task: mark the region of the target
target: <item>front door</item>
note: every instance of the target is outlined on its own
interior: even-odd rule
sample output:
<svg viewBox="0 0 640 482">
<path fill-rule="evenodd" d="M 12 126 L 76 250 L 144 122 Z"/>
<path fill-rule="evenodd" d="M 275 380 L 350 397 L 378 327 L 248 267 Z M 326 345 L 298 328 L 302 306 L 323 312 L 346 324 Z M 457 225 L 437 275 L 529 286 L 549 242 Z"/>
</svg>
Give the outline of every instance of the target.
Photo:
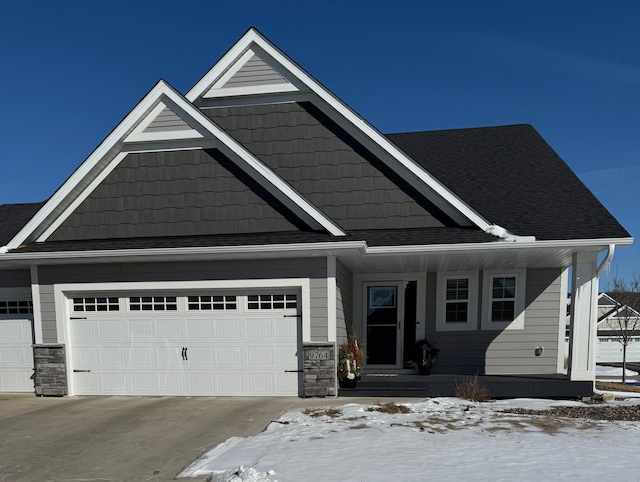
<svg viewBox="0 0 640 482">
<path fill-rule="evenodd" d="M 365 295 L 363 299 L 364 305 L 363 309 L 366 338 L 366 364 L 371 367 L 380 368 L 398 368 L 402 366 L 403 316 L 404 309 L 403 282 L 387 282 L 365 283 L 364 288 Z"/>
</svg>

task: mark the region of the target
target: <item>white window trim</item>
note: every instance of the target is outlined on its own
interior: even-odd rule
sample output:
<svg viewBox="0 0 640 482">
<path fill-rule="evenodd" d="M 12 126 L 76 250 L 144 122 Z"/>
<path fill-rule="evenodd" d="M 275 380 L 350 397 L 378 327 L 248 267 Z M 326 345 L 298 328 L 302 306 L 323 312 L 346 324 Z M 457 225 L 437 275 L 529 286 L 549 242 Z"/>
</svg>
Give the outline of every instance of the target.
<svg viewBox="0 0 640 482">
<path fill-rule="evenodd" d="M 524 329 L 525 313 L 526 273 L 526 269 L 505 270 L 485 270 L 483 274 L 483 301 L 482 320 L 481 325 L 483 330 L 520 330 Z M 490 321 L 492 308 L 492 280 L 496 277 L 516 277 L 515 310 L 515 320 L 508 322 L 496 322 Z"/>
<path fill-rule="evenodd" d="M 478 319 L 478 282 L 479 274 L 477 270 L 463 271 L 437 272 L 436 307 L 436 331 L 472 331 L 477 329 Z M 469 282 L 469 292 L 467 318 L 467 322 L 446 323 L 445 319 L 446 313 L 446 281 L 450 279 L 467 279 Z"/>
</svg>

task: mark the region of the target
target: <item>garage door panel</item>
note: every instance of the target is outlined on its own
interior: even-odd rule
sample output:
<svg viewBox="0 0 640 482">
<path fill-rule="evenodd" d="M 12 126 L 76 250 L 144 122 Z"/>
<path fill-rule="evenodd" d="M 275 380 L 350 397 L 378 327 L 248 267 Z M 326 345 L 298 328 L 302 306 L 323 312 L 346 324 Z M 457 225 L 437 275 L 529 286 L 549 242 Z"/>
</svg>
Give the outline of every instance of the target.
<svg viewBox="0 0 640 482">
<path fill-rule="evenodd" d="M 156 347 L 156 358 L 158 366 L 167 367 L 182 367 L 183 363 L 182 354 L 182 347 L 175 346 L 171 345 L 172 346 L 164 346 Z"/>
<path fill-rule="evenodd" d="M 127 393 L 127 379 L 126 374 L 118 372 L 119 373 L 107 373 L 101 374 L 102 389 L 102 393 L 110 393 L 123 394 Z"/>
<path fill-rule="evenodd" d="M 125 366 L 129 365 L 128 349 L 125 353 L 125 347 L 114 347 L 109 346 L 105 347 L 101 347 L 99 353 L 100 351 L 100 364 L 106 366 Z"/>
<path fill-rule="evenodd" d="M 216 349 L 216 360 L 218 366 L 242 366 L 242 359 L 243 347 L 239 346 L 217 346 Z"/>
<path fill-rule="evenodd" d="M 188 349 L 188 365 L 196 367 L 201 366 L 211 366 L 215 365 L 215 359 L 214 348 L 210 346 L 190 346 Z"/>
<path fill-rule="evenodd" d="M 276 375 L 276 392 L 279 394 L 289 394 L 297 392 L 298 384 L 298 375 L 295 373 L 280 373 Z"/>
<path fill-rule="evenodd" d="M 157 377 L 155 373 L 151 373 L 131 372 L 131 385 L 130 389 L 132 393 L 141 394 L 158 394 L 158 386 Z"/>
<path fill-rule="evenodd" d="M 161 339 L 176 340 L 183 340 L 185 337 L 182 331 L 182 321 L 179 319 L 174 319 L 170 320 L 156 320 L 157 334 L 157 338 Z"/>
<path fill-rule="evenodd" d="M 126 331 L 126 321 L 122 320 L 100 320 L 98 323 L 99 338 L 105 340 L 122 340 L 126 338 L 128 339 L 128 336 L 125 335 Z"/>
<path fill-rule="evenodd" d="M 186 322 L 186 338 L 189 339 L 199 340 L 200 339 L 211 339 L 213 334 L 213 320 L 209 319 L 187 319 Z"/>
<path fill-rule="evenodd" d="M 247 347 L 246 351 L 247 357 L 247 364 L 250 366 L 272 366 L 274 363 L 275 356 L 274 358 L 273 348 L 268 346 L 254 346 L 250 347 Z"/>
<path fill-rule="evenodd" d="M 130 358 L 130 362 L 131 366 L 135 367 L 139 367 L 148 366 L 150 367 L 158 365 L 156 358 L 156 351 L 154 346 L 132 346 L 129 348 Z"/>
<path fill-rule="evenodd" d="M 98 321 L 85 319 L 81 320 L 72 320 L 72 325 L 73 335 L 75 339 L 82 340 L 80 339 L 94 340 L 98 338 Z"/>
<path fill-rule="evenodd" d="M 296 359 L 298 350 L 297 347 L 288 346 L 288 345 L 286 346 L 277 346 L 273 347 L 274 355 L 274 365 L 282 367 L 287 367 L 290 369 L 296 369 L 296 365 L 291 362 Z"/>
<path fill-rule="evenodd" d="M 77 347 L 74 351 L 74 360 L 75 366 L 83 369 L 87 367 L 95 367 L 99 366 L 99 356 L 97 347 Z"/>
<path fill-rule="evenodd" d="M 185 385 L 184 374 L 180 373 L 168 373 L 164 374 L 158 374 L 158 385 L 160 393 L 175 394 L 180 394 L 185 393 Z"/>
<path fill-rule="evenodd" d="M 276 319 L 273 321 L 274 327 L 274 332 L 275 338 L 284 339 L 297 339 L 297 317 L 291 317 L 289 318 Z"/>
<path fill-rule="evenodd" d="M 130 339 L 135 340 L 151 340 L 155 339 L 154 324 L 153 320 L 128 320 L 129 331 L 129 335 Z"/>
<path fill-rule="evenodd" d="M 0 374 L 0 391 L 16 392 L 31 391 L 33 390 L 33 385 L 28 377 L 25 376 L 24 370 L 3 370 Z"/>
<path fill-rule="evenodd" d="M 189 373 L 188 376 L 189 382 L 190 392 L 197 394 L 215 394 L 217 390 L 215 384 L 215 377 L 213 373 Z"/>
<path fill-rule="evenodd" d="M 273 328 L 273 319 L 249 319 L 246 321 L 247 329 L 247 339 L 273 338 L 274 329 Z"/>
<path fill-rule="evenodd" d="M 239 394 L 243 393 L 242 374 L 238 373 L 216 373 L 216 377 L 218 382 L 218 393 L 225 394 Z"/>
<path fill-rule="evenodd" d="M 241 320 L 237 319 L 232 320 L 230 319 L 218 319 L 214 321 L 215 329 L 215 339 L 237 339 L 241 338 L 242 331 L 241 326 Z"/>
<path fill-rule="evenodd" d="M 275 390 L 275 385 L 274 374 L 268 373 L 247 373 L 246 377 L 247 385 L 247 392 L 253 394 L 257 395 L 267 393 L 273 393 Z"/>
</svg>

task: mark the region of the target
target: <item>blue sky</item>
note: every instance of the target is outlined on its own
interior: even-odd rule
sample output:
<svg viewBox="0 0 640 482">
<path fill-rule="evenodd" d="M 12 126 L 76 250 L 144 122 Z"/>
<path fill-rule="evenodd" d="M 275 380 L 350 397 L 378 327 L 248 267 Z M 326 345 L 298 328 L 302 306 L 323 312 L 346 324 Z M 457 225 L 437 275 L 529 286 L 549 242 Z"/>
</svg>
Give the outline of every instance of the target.
<svg viewBox="0 0 640 482">
<path fill-rule="evenodd" d="M 0 124 L 1 166 L 0 203 L 34 202 L 47 199 L 161 77 L 184 94 L 251 25 L 257 28 L 309 72 L 384 133 L 526 123 L 532 124 L 633 236 L 640 237 L 640 3 L 629 1 L 605 2 L 567 0 L 410 2 L 346 1 L 179 1 L 46 1 L 0 2 L 0 98 L 2 109 Z M 610 272 L 627 278 L 640 268 L 640 240 L 637 246 L 618 249 Z"/>
</svg>

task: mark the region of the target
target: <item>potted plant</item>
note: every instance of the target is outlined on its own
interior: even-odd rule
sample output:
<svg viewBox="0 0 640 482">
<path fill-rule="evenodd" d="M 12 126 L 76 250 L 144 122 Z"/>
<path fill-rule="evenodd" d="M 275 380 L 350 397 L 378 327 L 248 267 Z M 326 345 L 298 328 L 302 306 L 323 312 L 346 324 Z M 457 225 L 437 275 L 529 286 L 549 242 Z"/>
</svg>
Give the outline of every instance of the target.
<svg viewBox="0 0 640 482">
<path fill-rule="evenodd" d="M 340 345 L 338 355 L 337 377 L 341 388 L 355 388 L 357 380 L 361 377 L 364 355 L 360 342 L 355 334 L 351 333 L 348 337 L 348 342 Z"/>
<path fill-rule="evenodd" d="M 439 349 L 433 347 L 431 343 L 428 340 L 424 339 L 416 342 L 414 349 L 414 355 L 413 359 L 414 363 L 418 369 L 420 375 L 429 375 L 433 364 L 439 351 Z"/>
</svg>

